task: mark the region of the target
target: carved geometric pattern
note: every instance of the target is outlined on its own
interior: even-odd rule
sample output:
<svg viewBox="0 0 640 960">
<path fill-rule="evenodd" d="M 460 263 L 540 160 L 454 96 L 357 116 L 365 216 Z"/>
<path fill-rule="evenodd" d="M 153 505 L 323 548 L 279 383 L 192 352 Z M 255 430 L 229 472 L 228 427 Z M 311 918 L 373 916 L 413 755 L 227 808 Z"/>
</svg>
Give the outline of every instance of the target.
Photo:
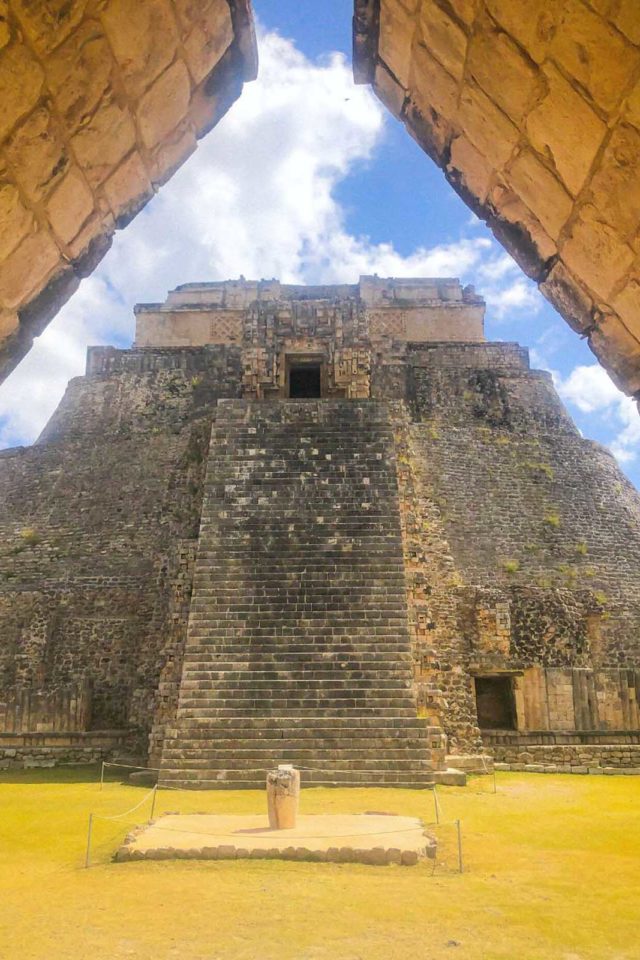
<svg viewBox="0 0 640 960">
<path fill-rule="evenodd" d="M 371 317 L 371 336 L 389 336 L 401 338 L 406 337 L 406 319 L 402 314 L 396 313 L 381 313 Z"/>
<path fill-rule="evenodd" d="M 212 343 L 221 343 L 228 342 L 232 340 L 240 340 L 243 330 L 243 325 L 241 317 L 235 317 L 224 316 L 211 319 L 210 324 L 209 341 Z"/>
</svg>

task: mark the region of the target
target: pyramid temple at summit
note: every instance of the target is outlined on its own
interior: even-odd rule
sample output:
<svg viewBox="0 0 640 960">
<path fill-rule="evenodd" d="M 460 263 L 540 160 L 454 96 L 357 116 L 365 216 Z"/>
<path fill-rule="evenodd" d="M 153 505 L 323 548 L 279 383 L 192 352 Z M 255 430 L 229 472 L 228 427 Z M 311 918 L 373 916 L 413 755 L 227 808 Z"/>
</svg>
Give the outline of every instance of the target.
<svg viewBox="0 0 640 960">
<path fill-rule="evenodd" d="M 366 276 L 354 284 L 309 287 L 243 280 L 182 285 L 164 303 L 137 305 L 133 348 L 90 347 L 85 376 L 74 379 L 36 445 L 0 452 L 0 767 L 62 763 L 128 755 L 160 769 L 160 783 L 193 788 L 260 787 L 274 763 L 294 763 L 306 784 L 429 786 L 453 769 L 472 770 L 492 759 L 507 768 L 577 772 L 640 771 L 640 498 L 607 449 L 583 438 L 563 407 L 548 373 L 530 369 L 527 350 L 515 343 L 485 341 L 483 300 L 455 279 L 388 279 Z"/>
</svg>

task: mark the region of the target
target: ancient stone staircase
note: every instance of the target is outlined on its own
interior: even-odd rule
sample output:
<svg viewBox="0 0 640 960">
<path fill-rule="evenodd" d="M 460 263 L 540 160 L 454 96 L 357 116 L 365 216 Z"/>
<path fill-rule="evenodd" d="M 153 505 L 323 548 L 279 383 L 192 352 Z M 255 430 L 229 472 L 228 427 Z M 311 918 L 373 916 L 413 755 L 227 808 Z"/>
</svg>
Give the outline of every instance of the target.
<svg viewBox="0 0 640 960">
<path fill-rule="evenodd" d="M 407 625 L 406 598 L 392 431 L 385 402 L 335 400 L 220 401 L 212 434 L 195 579 L 176 725 L 168 731 L 163 752 L 161 782 L 186 787 L 262 787 L 267 769 L 282 761 L 300 766 L 305 784 L 428 786 L 433 768 L 443 756 L 440 730 L 417 718 L 412 685 L 412 660 Z"/>
</svg>

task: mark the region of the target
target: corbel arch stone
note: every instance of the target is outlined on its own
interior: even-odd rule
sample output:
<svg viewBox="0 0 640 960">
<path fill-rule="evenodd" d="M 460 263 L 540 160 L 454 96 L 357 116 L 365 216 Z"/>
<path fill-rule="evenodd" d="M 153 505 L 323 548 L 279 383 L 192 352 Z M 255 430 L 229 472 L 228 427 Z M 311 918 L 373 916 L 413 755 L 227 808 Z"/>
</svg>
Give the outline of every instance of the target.
<svg viewBox="0 0 640 960">
<path fill-rule="evenodd" d="M 640 11 L 636 0 L 427 0 L 354 0 L 354 74 L 357 83 L 367 83 L 441 169 L 449 183 L 483 221 L 577 334 L 587 338 L 592 351 L 622 389 L 640 399 Z"/>
<path fill-rule="evenodd" d="M 20 361 L 37 336 L 109 249 L 114 231 L 126 226 L 196 148 L 197 141 L 217 123 L 242 91 L 243 84 L 257 75 L 257 56 L 250 0 L 0 0 L 0 381 Z"/>
</svg>

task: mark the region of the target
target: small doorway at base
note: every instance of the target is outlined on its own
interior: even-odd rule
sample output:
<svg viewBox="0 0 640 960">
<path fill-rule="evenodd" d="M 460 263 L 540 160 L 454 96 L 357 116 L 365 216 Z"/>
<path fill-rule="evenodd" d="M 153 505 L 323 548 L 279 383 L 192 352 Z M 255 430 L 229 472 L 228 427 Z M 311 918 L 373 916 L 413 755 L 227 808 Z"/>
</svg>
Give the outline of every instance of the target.
<svg viewBox="0 0 640 960">
<path fill-rule="evenodd" d="M 292 399 L 322 398 L 322 364 L 318 362 L 293 362 L 288 365 L 288 397 Z"/>
<path fill-rule="evenodd" d="M 496 676 L 474 677 L 478 723 L 480 729 L 493 729 L 516 730 L 516 720 L 515 701 L 513 687 L 513 678 L 509 676 Z"/>
</svg>

